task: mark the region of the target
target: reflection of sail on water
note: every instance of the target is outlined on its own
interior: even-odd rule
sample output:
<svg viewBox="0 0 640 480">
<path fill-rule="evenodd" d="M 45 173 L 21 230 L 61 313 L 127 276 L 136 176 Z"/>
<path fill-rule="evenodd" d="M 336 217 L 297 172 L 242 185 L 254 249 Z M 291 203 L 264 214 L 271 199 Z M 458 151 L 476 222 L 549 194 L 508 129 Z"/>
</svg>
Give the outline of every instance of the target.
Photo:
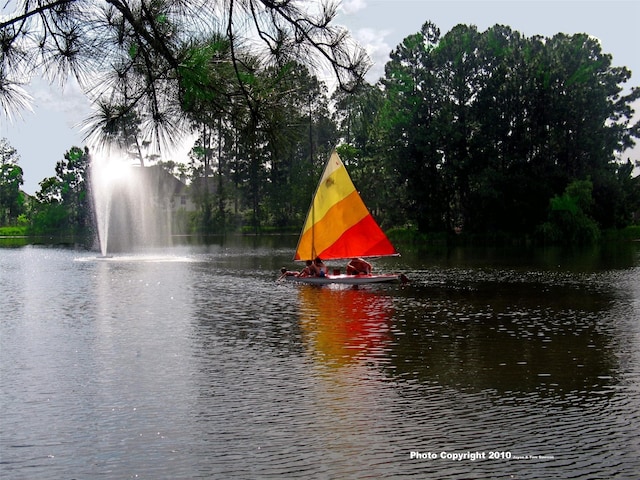
<svg viewBox="0 0 640 480">
<path fill-rule="evenodd" d="M 386 374 L 378 365 L 388 359 L 390 344 L 389 326 L 393 313 L 393 298 L 380 292 L 364 289 L 320 287 L 301 285 L 299 290 L 300 324 L 303 345 L 314 366 L 307 371 L 311 377 L 308 386 L 307 398 L 311 399 L 315 417 L 322 420 L 313 425 L 314 438 L 319 439 L 312 445 L 322 445 L 322 456 L 327 462 L 321 476 L 332 478 L 358 478 L 364 470 L 372 478 L 383 478 L 388 475 L 384 462 L 373 462 L 362 455 L 363 447 L 368 451 L 385 452 L 389 450 L 389 432 L 398 425 L 390 420 L 391 405 L 397 400 L 397 394 L 393 386 L 384 381 Z"/>
<path fill-rule="evenodd" d="M 333 289 L 309 287 L 300 290 L 300 312 L 303 341 L 312 355 L 325 363 L 338 366 L 347 364 L 359 359 L 370 358 L 384 355 L 389 342 L 388 332 L 389 328 L 389 320 L 393 311 L 392 298 L 369 291 L 357 289 Z"/>
</svg>

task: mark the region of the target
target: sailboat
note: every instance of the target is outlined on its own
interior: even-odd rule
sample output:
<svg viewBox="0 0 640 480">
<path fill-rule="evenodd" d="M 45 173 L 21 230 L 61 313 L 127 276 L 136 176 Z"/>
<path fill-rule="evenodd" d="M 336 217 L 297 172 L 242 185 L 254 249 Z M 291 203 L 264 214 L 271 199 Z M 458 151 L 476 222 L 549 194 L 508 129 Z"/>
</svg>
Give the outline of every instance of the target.
<svg viewBox="0 0 640 480">
<path fill-rule="evenodd" d="M 367 258 L 399 255 L 394 247 L 371 215 L 360 196 L 335 148 L 326 164 L 315 193 L 295 251 L 294 261 L 314 260 L 319 257 L 322 261 L 337 260 L 349 260 L 353 258 Z M 336 283 L 353 285 L 400 281 L 405 276 L 396 274 L 360 274 L 352 275 L 341 273 L 337 269 L 322 276 L 286 276 L 287 280 L 313 284 L 323 284 Z"/>
</svg>

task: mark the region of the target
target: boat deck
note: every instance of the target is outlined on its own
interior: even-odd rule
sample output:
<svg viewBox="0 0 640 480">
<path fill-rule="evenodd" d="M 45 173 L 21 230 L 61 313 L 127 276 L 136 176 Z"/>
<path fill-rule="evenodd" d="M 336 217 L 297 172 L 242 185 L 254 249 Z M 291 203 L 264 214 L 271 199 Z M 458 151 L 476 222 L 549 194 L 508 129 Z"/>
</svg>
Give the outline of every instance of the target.
<svg viewBox="0 0 640 480">
<path fill-rule="evenodd" d="M 376 283 L 395 282 L 399 282 L 401 279 L 399 274 L 373 274 L 353 275 L 341 274 L 335 275 L 329 274 L 322 277 L 303 277 L 291 276 L 283 277 L 288 281 L 310 284 L 338 284 L 359 285 Z"/>
</svg>

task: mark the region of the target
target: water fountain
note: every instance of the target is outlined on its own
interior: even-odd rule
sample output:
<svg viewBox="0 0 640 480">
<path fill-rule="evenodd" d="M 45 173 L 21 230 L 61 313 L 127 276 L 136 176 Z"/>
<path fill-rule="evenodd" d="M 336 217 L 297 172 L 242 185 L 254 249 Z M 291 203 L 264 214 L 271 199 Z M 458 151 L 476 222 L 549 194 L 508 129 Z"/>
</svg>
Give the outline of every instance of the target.
<svg viewBox="0 0 640 480">
<path fill-rule="evenodd" d="M 103 152 L 92 155 L 91 176 L 91 188 L 98 232 L 101 256 L 106 259 L 114 252 L 130 252 L 140 248 L 146 248 L 150 246 L 168 246 L 171 241 L 172 212 L 171 202 L 176 189 L 166 182 L 167 175 L 158 166 L 148 167 L 133 166 L 121 155 Z"/>
</svg>

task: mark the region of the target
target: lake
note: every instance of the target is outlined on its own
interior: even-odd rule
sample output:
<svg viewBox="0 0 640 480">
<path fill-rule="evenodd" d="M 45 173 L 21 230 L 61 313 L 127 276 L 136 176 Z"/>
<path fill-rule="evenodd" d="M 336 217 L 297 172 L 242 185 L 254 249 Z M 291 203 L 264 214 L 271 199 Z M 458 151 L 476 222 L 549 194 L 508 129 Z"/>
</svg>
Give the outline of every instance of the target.
<svg viewBox="0 0 640 480">
<path fill-rule="evenodd" d="M 0 248 L 0 475 L 2 479 L 141 478 L 307 478 L 340 479 L 414 477 L 441 479 L 639 478 L 640 456 L 640 243 L 575 252 L 552 249 L 460 249 L 414 253 L 373 262 L 376 271 L 406 273 L 411 283 L 359 287 L 315 287 L 275 281 L 280 267 L 296 268 L 292 261 L 295 237 L 267 237 L 118 254 L 104 260 L 87 250 L 44 246 Z"/>
</svg>

